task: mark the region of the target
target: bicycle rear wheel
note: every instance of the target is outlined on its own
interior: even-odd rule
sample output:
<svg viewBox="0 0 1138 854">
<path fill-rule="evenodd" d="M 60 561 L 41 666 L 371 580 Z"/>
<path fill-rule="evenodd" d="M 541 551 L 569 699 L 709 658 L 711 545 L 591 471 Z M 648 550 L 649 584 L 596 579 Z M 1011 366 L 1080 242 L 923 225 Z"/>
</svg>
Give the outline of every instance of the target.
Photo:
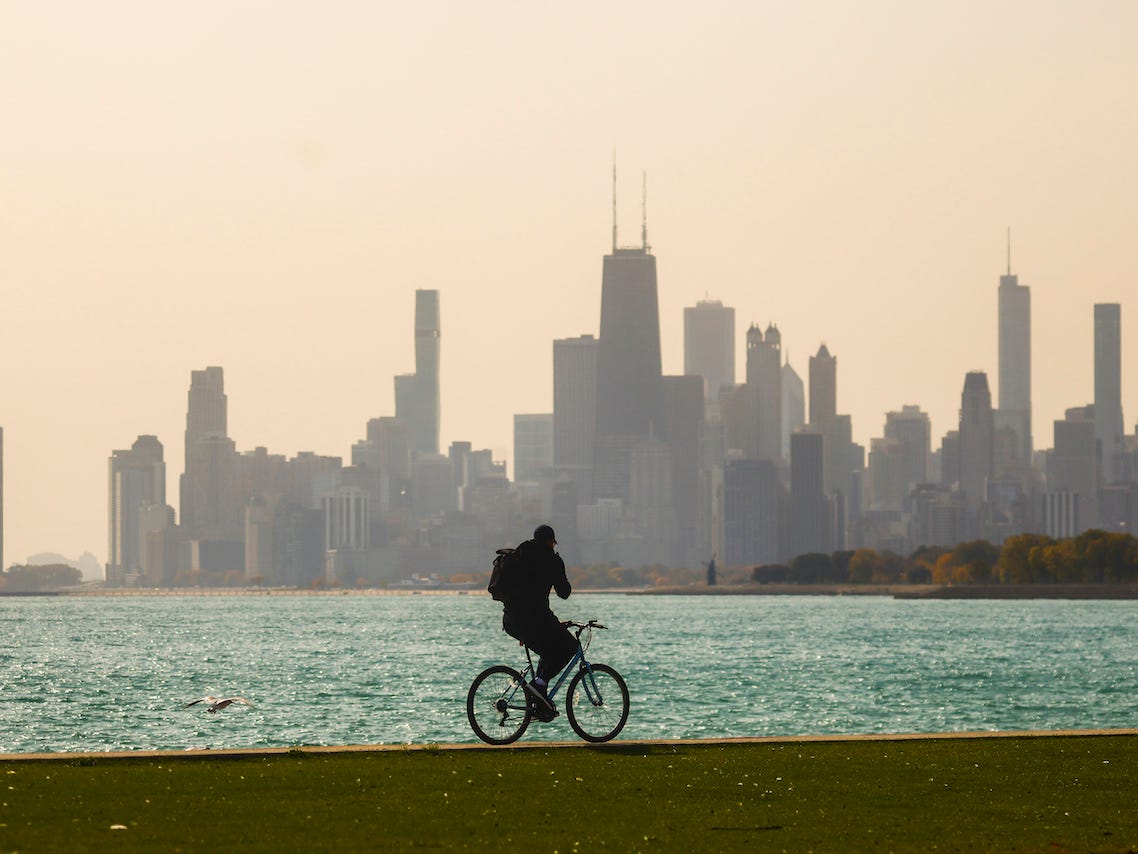
<svg viewBox="0 0 1138 854">
<path fill-rule="evenodd" d="M 475 678 L 469 689 L 467 699 L 467 715 L 473 731 L 484 742 L 494 745 L 508 744 L 514 742 L 524 733 L 531 719 L 531 712 L 520 673 L 512 668 L 502 665 L 496 665 L 485 670 Z"/>
<path fill-rule="evenodd" d="M 573 730 L 584 740 L 596 743 L 608 741 L 616 736 L 626 723 L 630 708 L 629 692 L 626 683 L 617 671 L 604 664 L 592 664 L 586 669 L 581 669 L 572 679 L 568 688 L 565 704 L 568 719 Z"/>
</svg>

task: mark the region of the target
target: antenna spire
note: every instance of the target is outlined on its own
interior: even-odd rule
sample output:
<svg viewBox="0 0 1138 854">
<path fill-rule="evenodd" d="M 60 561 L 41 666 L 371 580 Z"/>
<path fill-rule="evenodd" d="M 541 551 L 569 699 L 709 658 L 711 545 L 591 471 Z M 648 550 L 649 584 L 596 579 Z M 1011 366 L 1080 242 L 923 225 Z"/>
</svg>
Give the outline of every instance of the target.
<svg viewBox="0 0 1138 854">
<path fill-rule="evenodd" d="M 612 199 L 613 213 L 612 236 L 612 250 L 615 255 L 617 248 L 617 176 L 615 146 L 613 152 L 613 188 Z"/>
<path fill-rule="evenodd" d="M 647 233 L 646 210 L 647 185 L 646 180 L 646 170 L 643 173 L 642 206 L 642 247 L 645 253 L 649 252 L 650 247 L 648 243 Z"/>
<path fill-rule="evenodd" d="M 1011 248 L 1010 225 L 1007 229 L 1007 275 L 1011 277 Z"/>
</svg>

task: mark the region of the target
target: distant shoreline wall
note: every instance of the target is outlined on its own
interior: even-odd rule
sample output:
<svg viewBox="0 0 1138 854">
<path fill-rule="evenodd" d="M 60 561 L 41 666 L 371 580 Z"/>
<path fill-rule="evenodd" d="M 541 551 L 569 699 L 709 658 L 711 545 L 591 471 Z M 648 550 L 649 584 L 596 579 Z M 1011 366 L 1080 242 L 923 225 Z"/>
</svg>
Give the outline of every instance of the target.
<svg viewBox="0 0 1138 854">
<path fill-rule="evenodd" d="M 698 585 L 646 588 L 577 589 L 578 593 L 613 594 L 636 596 L 730 596 L 747 595 L 770 596 L 870 596 L 912 599 L 948 600 L 977 599 L 1026 600 L 1031 599 L 1138 600 L 1138 585 L 1116 584 L 892 585 L 752 583 L 740 585 L 719 585 L 712 587 Z M 409 588 L 379 588 L 314 590 L 306 588 L 176 588 L 151 589 L 131 588 L 99 588 L 29 592 L 0 592 L 0 597 L 64 596 L 69 597 L 132 597 L 165 596 L 198 597 L 259 596 L 467 596 L 486 597 L 483 589 Z"/>
</svg>

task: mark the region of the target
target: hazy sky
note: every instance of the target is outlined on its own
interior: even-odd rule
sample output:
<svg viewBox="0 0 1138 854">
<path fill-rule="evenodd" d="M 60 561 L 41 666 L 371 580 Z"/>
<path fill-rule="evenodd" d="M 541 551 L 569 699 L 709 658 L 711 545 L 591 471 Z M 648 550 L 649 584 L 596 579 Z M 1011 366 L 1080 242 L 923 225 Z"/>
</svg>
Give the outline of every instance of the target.
<svg viewBox="0 0 1138 854">
<path fill-rule="evenodd" d="M 5 563 L 42 550 L 107 555 L 107 457 L 143 433 L 156 433 L 167 449 L 168 499 L 176 507 L 190 371 L 224 366 L 231 435 L 239 447 L 348 456 L 370 417 L 394 413 L 392 375 L 413 370 L 413 290 L 441 290 L 443 443 L 465 438 L 510 460 L 513 413 L 551 411 L 552 338 L 598 332 L 601 262 L 611 243 L 611 167 L 614 148 L 620 172 L 620 226 L 625 243 L 639 240 L 641 170 L 648 171 L 648 234 L 658 260 L 664 372 L 682 372 L 682 309 L 706 295 L 736 307 L 740 353 L 747 324 L 776 322 L 798 373 L 823 340 L 838 359 L 838 410 L 851 413 L 857 441 L 881 434 L 885 411 L 915 402 L 931 413 L 935 444 L 955 423 L 965 371 L 986 369 L 996 397 L 996 294 L 1010 225 L 1013 269 L 1032 290 L 1035 446 L 1050 447 L 1053 419 L 1093 398 L 1093 302 L 1123 302 L 1123 404 L 1128 432 L 1138 416 L 1138 100 L 1138 3 L 1020 0 L 950 3 L 877 2 L 529 3 L 67 2 L 0 0 L 0 425 L 5 429 Z"/>
</svg>

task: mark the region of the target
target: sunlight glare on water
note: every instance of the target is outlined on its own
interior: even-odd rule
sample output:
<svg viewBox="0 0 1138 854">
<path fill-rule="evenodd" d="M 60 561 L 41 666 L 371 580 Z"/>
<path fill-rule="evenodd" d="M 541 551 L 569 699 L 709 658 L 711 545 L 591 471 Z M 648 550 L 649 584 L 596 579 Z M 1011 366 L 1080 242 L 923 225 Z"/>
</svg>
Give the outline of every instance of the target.
<svg viewBox="0 0 1138 854">
<path fill-rule="evenodd" d="M 500 628 L 500 605 L 481 595 L 225 596 L 48 597 L 0 599 L 0 628 L 6 641 L 0 652 L 0 753 L 475 741 L 464 712 L 469 681 L 487 665 L 524 663 L 524 653 Z M 1138 686 L 1138 601 L 918 601 L 873 597 L 777 596 L 658 596 L 578 594 L 554 607 L 564 619 L 597 619 L 611 628 L 595 636 L 589 657 L 616 667 L 629 684 L 633 708 L 622 739 L 1133 727 L 1138 723 L 1132 699 Z M 206 695 L 247 697 L 255 708 L 235 706 L 214 714 L 183 704 Z M 532 724 L 525 740 L 575 738 L 563 716 L 550 724 Z"/>
</svg>

